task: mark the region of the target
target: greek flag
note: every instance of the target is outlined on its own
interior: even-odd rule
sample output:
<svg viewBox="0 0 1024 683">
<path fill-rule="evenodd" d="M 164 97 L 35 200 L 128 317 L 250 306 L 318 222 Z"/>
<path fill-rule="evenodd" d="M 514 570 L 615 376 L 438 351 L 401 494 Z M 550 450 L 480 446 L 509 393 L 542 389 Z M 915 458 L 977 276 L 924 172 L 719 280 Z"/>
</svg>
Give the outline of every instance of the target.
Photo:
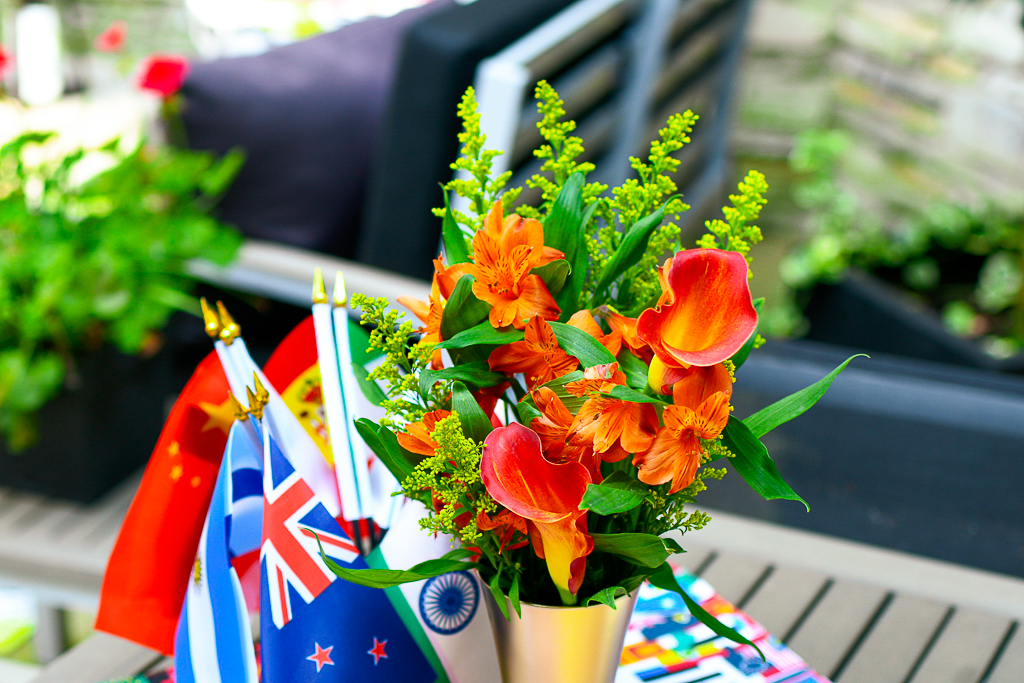
<svg viewBox="0 0 1024 683">
<path fill-rule="evenodd" d="M 174 659 L 177 682 L 185 683 L 258 683 L 252 633 L 240 582 L 232 561 L 229 514 L 232 506 L 232 488 L 233 462 L 251 465 L 254 428 L 250 423 L 235 421 L 232 426 L 191 574 L 176 634 Z"/>
</svg>

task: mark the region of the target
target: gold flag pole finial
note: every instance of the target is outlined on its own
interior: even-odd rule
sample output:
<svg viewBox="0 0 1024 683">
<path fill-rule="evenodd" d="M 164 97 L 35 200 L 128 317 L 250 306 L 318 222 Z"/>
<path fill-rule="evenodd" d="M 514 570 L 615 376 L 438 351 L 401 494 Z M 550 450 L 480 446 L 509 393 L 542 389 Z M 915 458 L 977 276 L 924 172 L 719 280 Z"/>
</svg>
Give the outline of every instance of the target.
<svg viewBox="0 0 1024 683">
<path fill-rule="evenodd" d="M 347 292 L 343 273 L 339 270 L 336 274 L 333 296 L 335 306 L 340 307 L 345 307 L 347 303 Z"/>
<path fill-rule="evenodd" d="M 243 421 L 248 417 L 249 413 L 248 409 L 243 406 L 238 400 L 233 393 L 229 392 L 230 401 L 233 409 L 236 420 Z"/>
<path fill-rule="evenodd" d="M 269 392 L 262 383 L 254 370 L 254 383 L 256 391 L 255 394 L 261 405 L 265 406 L 269 401 Z"/>
<path fill-rule="evenodd" d="M 312 302 L 315 304 L 323 304 L 328 302 L 325 287 L 322 269 L 318 267 L 314 271 L 314 279 L 312 295 Z"/>
<path fill-rule="evenodd" d="M 248 412 L 258 420 L 261 420 L 263 416 L 263 411 L 264 405 L 248 386 L 246 388 L 249 406 Z"/>
<path fill-rule="evenodd" d="M 242 334 L 240 328 L 227 310 L 222 301 L 217 301 L 217 310 L 222 327 L 218 337 L 226 344 L 229 345 Z"/>
<path fill-rule="evenodd" d="M 203 315 L 205 331 L 211 339 L 217 339 L 222 330 L 222 326 L 221 321 L 216 312 L 209 304 L 205 297 L 201 297 L 200 301 Z"/>
</svg>

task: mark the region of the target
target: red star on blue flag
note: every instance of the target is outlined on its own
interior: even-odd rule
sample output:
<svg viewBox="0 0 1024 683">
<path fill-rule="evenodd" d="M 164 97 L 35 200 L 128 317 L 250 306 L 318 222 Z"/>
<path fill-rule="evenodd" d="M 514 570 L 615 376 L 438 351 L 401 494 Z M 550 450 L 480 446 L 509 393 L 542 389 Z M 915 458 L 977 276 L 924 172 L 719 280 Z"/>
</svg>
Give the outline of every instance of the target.
<svg viewBox="0 0 1024 683">
<path fill-rule="evenodd" d="M 333 645 L 323 649 L 318 642 L 315 645 L 315 652 L 312 654 L 306 657 L 307 660 L 315 662 L 317 667 L 318 674 L 325 665 L 334 665 L 333 661 L 330 657 L 331 650 L 334 650 Z"/>
<path fill-rule="evenodd" d="M 387 658 L 388 656 L 385 651 L 385 647 L 387 643 L 387 640 L 380 641 L 374 636 L 374 647 L 366 652 L 374 657 L 374 665 L 376 666 L 381 658 Z"/>
</svg>

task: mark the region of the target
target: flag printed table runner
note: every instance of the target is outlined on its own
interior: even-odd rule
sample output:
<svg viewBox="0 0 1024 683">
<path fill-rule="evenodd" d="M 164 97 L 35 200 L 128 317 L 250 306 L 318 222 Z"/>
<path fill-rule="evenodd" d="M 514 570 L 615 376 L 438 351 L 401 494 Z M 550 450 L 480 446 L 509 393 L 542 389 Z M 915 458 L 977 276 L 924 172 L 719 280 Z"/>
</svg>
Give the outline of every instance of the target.
<svg viewBox="0 0 1024 683">
<path fill-rule="evenodd" d="M 737 644 L 718 636 L 690 615 L 678 594 L 659 589 L 645 583 L 641 586 L 639 598 L 627 632 L 622 659 L 615 683 L 693 683 L 706 681 L 716 683 L 829 683 L 828 679 L 812 670 L 799 656 L 766 631 L 761 625 L 720 596 L 708 582 L 690 575 L 684 569 L 675 569 L 677 582 L 706 610 L 756 644 L 767 658 L 765 662 L 751 646 Z"/>
</svg>

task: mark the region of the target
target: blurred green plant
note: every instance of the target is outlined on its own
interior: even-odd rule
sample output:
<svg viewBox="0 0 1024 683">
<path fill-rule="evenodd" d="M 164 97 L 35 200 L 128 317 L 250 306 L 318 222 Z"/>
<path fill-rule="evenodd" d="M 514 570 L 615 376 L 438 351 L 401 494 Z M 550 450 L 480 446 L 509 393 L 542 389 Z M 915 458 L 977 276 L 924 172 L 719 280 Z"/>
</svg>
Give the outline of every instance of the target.
<svg viewBox="0 0 1024 683">
<path fill-rule="evenodd" d="M 1024 212 L 991 203 L 978 206 L 944 203 L 888 221 L 865 207 L 840 182 L 842 160 L 852 143 L 842 131 L 810 131 L 799 136 L 788 161 L 792 170 L 804 178 L 794 186 L 794 201 L 809 213 L 810 237 L 784 258 L 780 275 L 791 290 L 790 328 L 773 332 L 795 331 L 801 318 L 797 304 L 801 291 L 806 292 L 816 283 L 839 281 L 851 266 L 866 270 L 922 300 L 940 314 L 947 328 L 956 335 L 978 338 L 985 350 L 996 357 L 1009 357 L 1024 347 Z"/>
<path fill-rule="evenodd" d="M 72 389 L 81 383 L 74 358 L 109 343 L 129 354 L 153 355 L 163 343 L 159 332 L 173 311 L 181 310 L 200 315 L 198 302 L 188 294 L 193 283 L 184 270 L 185 261 L 199 256 L 223 265 L 234 259 L 241 237 L 208 214 L 233 179 L 244 159 L 236 150 L 217 160 L 210 154 L 141 145 L 125 153 L 116 139 L 99 149 L 80 149 L 46 160 L 54 133 L 26 133 L 0 148 L 0 431 L 13 451 L 24 449 L 37 439 L 36 411 L 65 387 Z"/>
</svg>

